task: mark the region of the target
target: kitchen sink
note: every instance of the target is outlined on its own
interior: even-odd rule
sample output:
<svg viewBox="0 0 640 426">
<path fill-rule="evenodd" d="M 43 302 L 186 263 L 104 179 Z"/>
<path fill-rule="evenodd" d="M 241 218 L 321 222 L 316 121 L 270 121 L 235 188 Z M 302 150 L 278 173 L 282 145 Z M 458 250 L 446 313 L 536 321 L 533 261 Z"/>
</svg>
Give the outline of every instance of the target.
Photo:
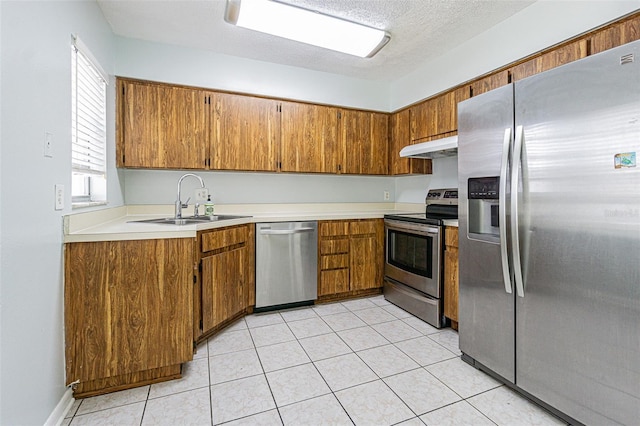
<svg viewBox="0 0 640 426">
<path fill-rule="evenodd" d="M 169 218 L 162 218 L 141 220 L 131 221 L 127 221 L 130 223 L 147 223 L 156 224 L 179 225 L 184 225 L 199 224 L 233 219 L 251 217 L 249 216 L 223 215 L 215 215 L 211 216 L 184 217 L 179 219 L 171 217 Z"/>
</svg>

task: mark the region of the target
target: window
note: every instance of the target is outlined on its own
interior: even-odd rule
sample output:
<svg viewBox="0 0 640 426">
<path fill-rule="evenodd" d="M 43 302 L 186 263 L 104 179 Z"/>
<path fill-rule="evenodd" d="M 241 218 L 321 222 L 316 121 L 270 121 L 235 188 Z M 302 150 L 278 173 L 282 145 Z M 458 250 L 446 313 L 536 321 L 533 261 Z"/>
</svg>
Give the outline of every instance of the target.
<svg viewBox="0 0 640 426">
<path fill-rule="evenodd" d="M 72 177 L 72 203 L 74 207 L 78 207 L 106 203 L 106 76 L 86 47 L 82 44 L 78 38 L 74 36 L 72 47 Z"/>
</svg>

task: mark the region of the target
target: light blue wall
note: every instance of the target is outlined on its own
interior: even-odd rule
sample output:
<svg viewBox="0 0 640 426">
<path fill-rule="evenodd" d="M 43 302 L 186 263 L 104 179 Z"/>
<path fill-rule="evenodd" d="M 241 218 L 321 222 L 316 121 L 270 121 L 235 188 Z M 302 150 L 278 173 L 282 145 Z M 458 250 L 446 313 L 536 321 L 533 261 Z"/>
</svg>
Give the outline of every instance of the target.
<svg viewBox="0 0 640 426">
<path fill-rule="evenodd" d="M 107 71 L 113 74 L 115 60 L 113 35 L 97 4 L 91 1 L 2 1 L 1 6 L 1 113 L 0 222 L 1 246 L 0 258 L 1 312 L 0 357 L 0 425 L 43 425 L 60 400 L 65 390 L 63 323 L 63 276 L 62 215 L 70 213 L 71 167 L 70 161 L 71 143 L 71 33 L 77 33 Z M 123 198 L 111 153 L 109 180 L 110 191 L 109 196 L 113 205 L 122 204 Z M 64 211 L 54 211 L 54 187 L 55 183 L 64 184 L 66 192 Z M 113 83 L 110 87 L 109 150 L 113 153 L 114 118 Z M 43 141 L 45 132 L 53 133 L 53 158 L 43 157 Z"/>
</svg>

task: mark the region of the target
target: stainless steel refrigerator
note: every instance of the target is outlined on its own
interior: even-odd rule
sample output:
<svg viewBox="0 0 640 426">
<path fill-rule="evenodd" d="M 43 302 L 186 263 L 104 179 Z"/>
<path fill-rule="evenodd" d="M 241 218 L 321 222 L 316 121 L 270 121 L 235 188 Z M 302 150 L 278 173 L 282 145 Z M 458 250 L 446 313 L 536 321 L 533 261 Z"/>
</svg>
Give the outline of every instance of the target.
<svg viewBox="0 0 640 426">
<path fill-rule="evenodd" d="M 488 371 L 570 420 L 594 425 L 613 424 L 637 425 L 640 420 L 640 164 L 635 164 L 640 153 L 640 42 L 634 42 L 514 83 L 458 104 L 459 216 L 459 341 L 464 360 Z"/>
</svg>

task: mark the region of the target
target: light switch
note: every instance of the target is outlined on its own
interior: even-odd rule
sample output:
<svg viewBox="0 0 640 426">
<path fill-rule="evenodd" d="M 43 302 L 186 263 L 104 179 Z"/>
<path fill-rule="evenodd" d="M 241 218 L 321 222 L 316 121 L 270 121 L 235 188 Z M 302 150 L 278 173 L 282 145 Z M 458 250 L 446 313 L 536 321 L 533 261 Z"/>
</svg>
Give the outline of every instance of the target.
<svg viewBox="0 0 640 426">
<path fill-rule="evenodd" d="M 52 158 L 53 156 L 53 150 L 52 146 L 53 142 L 53 136 L 50 132 L 45 132 L 44 143 L 44 156 L 47 157 Z"/>
<path fill-rule="evenodd" d="M 64 209 L 64 185 L 60 184 L 55 184 L 55 210 L 60 210 Z"/>
</svg>

